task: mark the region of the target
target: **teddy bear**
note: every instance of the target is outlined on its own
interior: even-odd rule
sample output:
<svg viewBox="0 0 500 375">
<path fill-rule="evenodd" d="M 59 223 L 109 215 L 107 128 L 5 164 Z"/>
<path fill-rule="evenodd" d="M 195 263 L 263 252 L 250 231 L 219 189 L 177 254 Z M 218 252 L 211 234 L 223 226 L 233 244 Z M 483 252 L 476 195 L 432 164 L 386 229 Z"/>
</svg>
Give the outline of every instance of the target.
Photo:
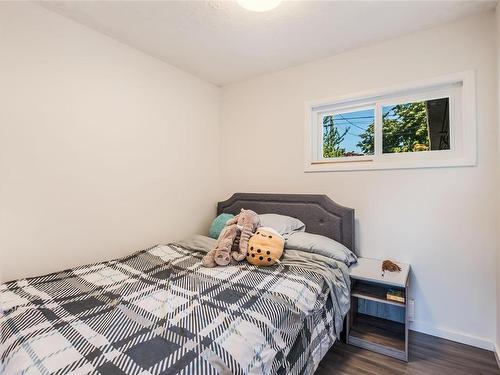
<svg viewBox="0 0 500 375">
<path fill-rule="evenodd" d="M 253 236 L 249 239 L 247 260 L 250 264 L 258 266 L 269 266 L 277 263 L 283 254 L 285 241 L 281 235 L 272 228 L 260 227 Z"/>
<path fill-rule="evenodd" d="M 225 266 L 231 263 L 231 257 L 234 261 L 238 262 L 246 258 L 248 247 L 248 241 L 260 224 L 260 220 L 258 214 L 251 210 L 242 209 L 240 213 L 233 218 L 227 221 L 217 240 L 215 248 L 209 251 L 202 259 L 202 264 L 206 267 Z"/>
</svg>

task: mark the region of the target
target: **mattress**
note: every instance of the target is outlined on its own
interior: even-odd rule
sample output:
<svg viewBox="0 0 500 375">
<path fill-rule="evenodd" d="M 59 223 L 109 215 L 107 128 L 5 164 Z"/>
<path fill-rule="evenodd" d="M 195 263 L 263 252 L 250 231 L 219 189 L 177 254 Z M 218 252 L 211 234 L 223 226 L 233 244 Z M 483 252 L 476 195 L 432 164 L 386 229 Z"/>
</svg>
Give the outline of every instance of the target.
<svg viewBox="0 0 500 375">
<path fill-rule="evenodd" d="M 332 276 L 300 264 L 282 262 L 275 266 L 259 268 L 246 264 L 208 269 L 201 266 L 202 252 L 173 244 L 156 246 L 120 259 L 78 267 L 44 276 L 0 284 L 0 373 L 5 374 L 233 374 L 311 374 L 338 337 L 343 317 L 348 309 L 348 279 L 342 264 L 337 267 L 327 266 Z"/>
</svg>

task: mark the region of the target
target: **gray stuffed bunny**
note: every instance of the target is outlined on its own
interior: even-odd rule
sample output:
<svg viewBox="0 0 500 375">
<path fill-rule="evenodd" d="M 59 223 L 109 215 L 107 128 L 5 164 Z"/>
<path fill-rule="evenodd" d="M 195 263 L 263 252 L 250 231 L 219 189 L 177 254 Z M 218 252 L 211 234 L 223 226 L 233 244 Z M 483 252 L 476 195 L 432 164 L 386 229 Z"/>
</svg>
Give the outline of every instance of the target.
<svg viewBox="0 0 500 375">
<path fill-rule="evenodd" d="M 260 225 L 260 220 L 258 214 L 251 210 L 246 210 L 242 209 L 238 215 L 227 221 L 217 240 L 216 247 L 209 252 L 202 258 L 202 263 L 205 267 L 226 266 L 231 262 L 231 257 L 238 262 L 246 258 L 248 247 L 248 241 L 255 231 Z"/>
</svg>

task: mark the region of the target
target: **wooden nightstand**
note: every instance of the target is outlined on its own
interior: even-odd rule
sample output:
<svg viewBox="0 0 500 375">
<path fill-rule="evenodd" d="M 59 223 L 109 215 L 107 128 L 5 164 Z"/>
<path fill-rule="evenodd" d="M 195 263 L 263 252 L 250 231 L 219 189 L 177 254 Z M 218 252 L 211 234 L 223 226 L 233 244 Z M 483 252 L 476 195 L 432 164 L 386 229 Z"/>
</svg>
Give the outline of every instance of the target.
<svg viewBox="0 0 500 375">
<path fill-rule="evenodd" d="M 350 272 L 352 286 L 351 297 L 351 309 L 347 316 L 347 332 L 346 337 L 347 343 L 356 346 L 370 350 L 408 362 L 408 290 L 410 265 L 396 262 L 401 268 L 401 272 L 390 272 L 386 271 L 383 277 L 381 268 L 382 260 L 359 258 L 357 264 L 351 267 Z M 358 313 L 358 299 L 362 299 L 395 306 L 404 310 L 404 322 L 402 323 L 369 315 Z M 404 303 L 386 299 L 386 294 L 389 289 L 401 290 L 406 298 Z"/>
</svg>

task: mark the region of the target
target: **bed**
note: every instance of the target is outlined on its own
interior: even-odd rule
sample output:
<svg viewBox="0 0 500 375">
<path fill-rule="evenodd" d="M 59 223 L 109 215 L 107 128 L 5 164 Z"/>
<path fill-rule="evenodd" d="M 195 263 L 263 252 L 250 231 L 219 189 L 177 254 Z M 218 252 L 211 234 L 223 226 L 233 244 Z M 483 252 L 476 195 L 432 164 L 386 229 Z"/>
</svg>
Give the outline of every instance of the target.
<svg viewBox="0 0 500 375">
<path fill-rule="evenodd" d="M 281 264 L 259 268 L 246 264 L 209 269 L 201 267 L 200 260 L 211 243 L 207 240 L 208 245 L 188 246 L 183 242 L 155 246 L 116 260 L 87 265 L 43 276 L 0 284 L 0 373 L 5 374 L 178 374 L 311 374 L 339 336 L 343 319 L 349 308 L 349 279 L 347 266 L 343 263 L 316 257 L 305 259 L 300 253 L 287 250 Z M 307 231 L 334 239 L 354 251 L 354 210 L 337 204 L 323 195 L 260 194 L 238 193 L 217 205 L 217 213 L 238 213 L 242 207 L 260 213 L 275 213 L 295 217 L 305 222 Z"/>
</svg>

